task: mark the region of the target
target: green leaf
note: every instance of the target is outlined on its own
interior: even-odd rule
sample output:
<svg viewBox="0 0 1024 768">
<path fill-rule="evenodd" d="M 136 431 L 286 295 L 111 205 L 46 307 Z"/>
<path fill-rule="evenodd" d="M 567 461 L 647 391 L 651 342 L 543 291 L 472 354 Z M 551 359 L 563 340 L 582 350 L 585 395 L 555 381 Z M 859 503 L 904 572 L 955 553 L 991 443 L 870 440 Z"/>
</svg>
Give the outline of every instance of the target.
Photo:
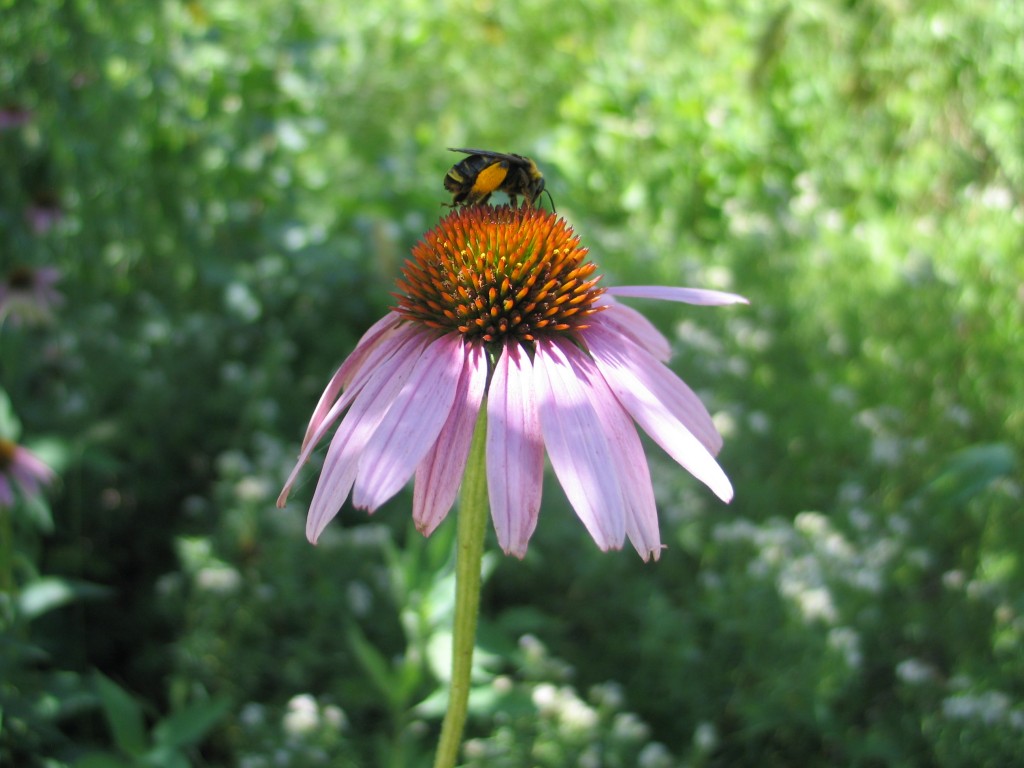
<svg viewBox="0 0 1024 768">
<path fill-rule="evenodd" d="M 131 768 L 132 763 L 111 752 L 92 752 L 79 758 L 72 764 L 73 768 Z"/>
<path fill-rule="evenodd" d="M 130 694 L 101 673 L 95 672 L 96 688 L 115 743 L 122 751 L 132 756 L 139 757 L 145 753 L 148 747 L 148 742 L 142 709 Z"/>
<path fill-rule="evenodd" d="M 19 422 L 14 413 L 13 407 L 6 391 L 0 388 L 0 438 L 4 438 L 17 441 L 21 431 L 21 427 Z"/>
<path fill-rule="evenodd" d="M 31 620 L 78 599 L 86 599 L 104 597 L 109 592 L 102 587 L 86 582 L 69 580 L 53 577 L 45 577 L 28 584 L 18 596 L 19 612 L 25 617 Z"/>
<path fill-rule="evenodd" d="M 20 498 L 19 510 L 25 520 L 31 523 L 32 527 L 44 534 L 52 533 L 54 529 L 53 516 L 48 502 L 43 496 L 22 494 Z"/>
<path fill-rule="evenodd" d="M 990 483 L 999 478 L 1012 476 L 1016 469 L 1016 459 L 1013 449 L 1005 443 L 992 443 L 972 446 L 955 453 L 928 487 L 931 492 L 944 497 L 951 503 L 955 505 L 966 503 L 986 489 Z"/>
<path fill-rule="evenodd" d="M 359 628 L 354 625 L 348 631 L 349 642 L 357 658 L 375 686 L 388 702 L 391 707 L 400 707 L 404 704 L 396 693 L 400 688 L 396 677 L 387 661 L 381 653 L 369 643 Z"/>
<path fill-rule="evenodd" d="M 141 761 L 142 764 L 154 768 L 190 768 L 190 764 L 187 758 L 177 749 L 161 745 L 156 747 L 144 756 Z"/>
<path fill-rule="evenodd" d="M 206 734 L 230 709 L 230 701 L 224 697 L 218 697 L 213 699 L 194 703 L 182 710 L 172 714 L 157 724 L 153 731 L 154 741 L 159 747 L 172 748 L 192 746 L 200 742 Z"/>
</svg>

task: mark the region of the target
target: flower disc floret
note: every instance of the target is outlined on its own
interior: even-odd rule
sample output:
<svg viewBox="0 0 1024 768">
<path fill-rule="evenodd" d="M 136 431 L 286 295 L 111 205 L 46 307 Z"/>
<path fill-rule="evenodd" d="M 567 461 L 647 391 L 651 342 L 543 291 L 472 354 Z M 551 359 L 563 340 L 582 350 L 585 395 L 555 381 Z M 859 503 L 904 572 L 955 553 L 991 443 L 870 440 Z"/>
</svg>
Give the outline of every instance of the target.
<svg viewBox="0 0 1024 768">
<path fill-rule="evenodd" d="M 595 303 L 605 290 L 596 287 L 595 264 L 585 262 L 587 250 L 564 220 L 538 208 L 476 206 L 460 208 L 449 214 L 413 248 L 412 256 L 397 284 L 398 314 L 443 333 L 455 331 L 468 340 L 480 340 L 488 343 L 512 340 L 531 342 L 543 337 L 571 335 L 587 327 L 590 316 L 604 308 Z"/>
<path fill-rule="evenodd" d="M 9 317 L 14 324 L 24 323 L 29 324 L 43 323 L 52 319 L 53 310 L 64 302 L 63 296 L 54 287 L 60 277 L 60 272 L 54 268 L 35 268 L 27 266 L 15 266 L 0 282 L 0 321 Z"/>
<path fill-rule="evenodd" d="M 14 463 L 16 455 L 17 445 L 12 441 L 0 438 L 0 473 L 6 472 Z"/>
</svg>

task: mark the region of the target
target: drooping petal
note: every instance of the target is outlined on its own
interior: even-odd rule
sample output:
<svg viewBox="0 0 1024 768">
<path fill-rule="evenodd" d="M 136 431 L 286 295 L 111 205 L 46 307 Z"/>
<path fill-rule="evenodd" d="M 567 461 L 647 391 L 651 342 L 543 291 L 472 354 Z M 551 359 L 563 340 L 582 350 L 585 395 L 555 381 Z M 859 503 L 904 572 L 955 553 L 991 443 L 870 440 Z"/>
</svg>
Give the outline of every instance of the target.
<svg viewBox="0 0 1024 768">
<path fill-rule="evenodd" d="M 314 543 L 328 523 L 337 514 L 349 493 L 356 476 L 360 457 L 364 447 L 396 398 L 415 367 L 420 356 L 431 339 L 427 334 L 421 333 L 418 341 L 401 355 L 394 357 L 378 369 L 354 401 L 331 442 L 308 513 L 306 531 L 308 539 Z"/>
<path fill-rule="evenodd" d="M 373 511 L 399 491 L 411 477 L 416 467 L 436 440 L 452 408 L 465 356 L 462 337 L 456 334 L 448 334 L 434 341 L 420 357 L 410 376 L 363 450 L 353 492 L 353 506 Z"/>
<path fill-rule="evenodd" d="M 11 467 L 12 476 L 26 494 L 31 495 L 37 494 L 42 485 L 48 485 L 56 479 L 56 474 L 49 466 L 29 450 L 19 446 L 15 451 L 15 459 Z"/>
<path fill-rule="evenodd" d="M 543 475 L 543 444 L 534 389 L 533 367 L 529 358 L 516 342 L 506 344 L 496 364 L 487 395 L 487 467 L 488 489 L 492 517 L 500 546 L 507 553 L 521 558 L 525 556 L 528 542 L 536 526 L 541 499 Z"/>
<path fill-rule="evenodd" d="M 428 537 L 443 520 L 455 502 L 465 469 L 476 421 L 478 417 L 487 379 L 487 362 L 482 345 L 465 345 L 465 360 L 454 401 L 447 420 L 434 444 L 416 469 L 413 500 L 413 519 L 418 530 Z"/>
<path fill-rule="evenodd" d="M 607 288 L 607 293 L 616 296 L 665 300 L 707 306 L 725 305 L 739 303 L 747 304 L 750 302 L 744 297 L 736 294 L 714 290 L 672 286 L 619 286 Z"/>
<path fill-rule="evenodd" d="M 645 316 L 632 308 L 618 302 L 610 296 L 603 294 L 598 303 L 610 308 L 599 315 L 600 320 L 617 332 L 631 339 L 662 362 L 667 362 L 671 356 L 671 346 L 669 342 Z"/>
<path fill-rule="evenodd" d="M 651 403 L 655 407 L 666 409 L 714 455 L 721 449 L 722 440 L 707 410 L 697 395 L 674 373 L 642 348 L 619 336 L 603 323 L 605 316 L 612 316 L 618 307 L 607 311 L 582 334 L 595 361 L 616 394 L 627 393 L 632 399 Z"/>
<path fill-rule="evenodd" d="M 590 380 L 600 375 L 586 356 L 570 343 L 558 340 L 538 339 L 534 362 L 540 420 L 546 449 L 553 468 L 572 506 L 601 549 L 621 548 L 625 535 L 624 502 L 617 464 L 620 459 L 612 452 L 606 433 L 608 426 L 602 419 L 603 409 L 619 406 L 607 391 L 592 387 Z"/>
<path fill-rule="evenodd" d="M 37 494 L 40 488 L 39 477 L 23 467 L 14 466 L 10 472 L 12 478 L 26 496 L 33 496 Z"/>
<path fill-rule="evenodd" d="M 398 313 L 390 312 L 370 327 L 332 377 L 313 412 L 302 443 L 303 450 L 312 442 L 315 434 L 321 434 L 330 427 L 330 423 L 320 430 L 329 412 L 334 410 L 334 419 L 339 411 L 332 407 L 343 389 L 353 389 L 348 386 L 358 371 L 372 371 L 380 356 L 382 343 L 397 330 L 402 320 Z M 384 346 L 384 354 L 393 353 L 395 346 Z M 370 358 L 373 352 L 379 353 Z"/>
<path fill-rule="evenodd" d="M 695 398 L 689 390 L 680 388 L 682 381 L 641 349 L 620 338 L 616 338 L 597 324 L 586 330 L 585 338 L 599 369 L 618 399 L 634 419 L 667 453 L 724 501 L 731 500 L 733 493 L 731 484 L 706 444 L 691 432 L 695 410 L 680 414 L 679 407 L 691 403 L 689 396 Z"/>
<path fill-rule="evenodd" d="M 383 370 L 386 375 L 407 363 L 407 354 L 420 347 L 423 340 L 422 331 L 410 325 L 403 327 L 396 333 L 383 340 L 374 350 L 367 364 L 359 369 L 350 385 L 321 420 L 315 432 L 307 436 L 296 463 L 287 480 L 277 501 L 277 507 L 284 507 L 291 489 L 301 470 L 322 438 L 338 418 L 360 394 L 366 385 Z"/>
<path fill-rule="evenodd" d="M 594 376 L 591 380 L 594 391 L 599 394 L 595 402 L 602 404 L 601 415 L 613 454 L 617 457 L 617 466 L 623 491 L 626 515 L 625 520 L 627 536 L 640 556 L 647 562 L 652 555 L 656 561 L 662 550 L 655 497 L 646 455 L 634 423 L 629 415 L 623 408 L 601 376 Z"/>
</svg>

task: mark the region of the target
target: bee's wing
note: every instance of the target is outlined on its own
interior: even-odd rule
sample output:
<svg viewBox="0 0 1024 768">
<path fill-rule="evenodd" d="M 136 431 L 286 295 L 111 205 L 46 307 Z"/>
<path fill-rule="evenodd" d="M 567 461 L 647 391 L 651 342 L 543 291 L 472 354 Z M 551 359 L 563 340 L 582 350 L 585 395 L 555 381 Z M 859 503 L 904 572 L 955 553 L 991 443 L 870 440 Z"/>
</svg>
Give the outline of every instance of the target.
<svg viewBox="0 0 1024 768">
<path fill-rule="evenodd" d="M 469 155 L 476 155 L 489 158 L 515 162 L 519 156 L 503 153 L 485 150 L 466 148 L 447 148 L 451 151 L 463 153 Z"/>
</svg>

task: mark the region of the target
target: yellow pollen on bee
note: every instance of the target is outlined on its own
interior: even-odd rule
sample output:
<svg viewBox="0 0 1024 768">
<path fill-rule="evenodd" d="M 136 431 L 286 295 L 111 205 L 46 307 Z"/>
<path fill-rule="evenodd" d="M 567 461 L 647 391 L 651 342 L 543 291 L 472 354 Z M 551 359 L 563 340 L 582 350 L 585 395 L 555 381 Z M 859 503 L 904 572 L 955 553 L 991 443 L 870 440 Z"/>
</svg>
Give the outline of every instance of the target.
<svg viewBox="0 0 1024 768">
<path fill-rule="evenodd" d="M 479 173 L 473 185 L 472 192 L 479 194 L 488 194 L 498 189 L 502 184 L 508 173 L 508 167 L 503 167 L 498 162 L 489 166 Z"/>
</svg>

